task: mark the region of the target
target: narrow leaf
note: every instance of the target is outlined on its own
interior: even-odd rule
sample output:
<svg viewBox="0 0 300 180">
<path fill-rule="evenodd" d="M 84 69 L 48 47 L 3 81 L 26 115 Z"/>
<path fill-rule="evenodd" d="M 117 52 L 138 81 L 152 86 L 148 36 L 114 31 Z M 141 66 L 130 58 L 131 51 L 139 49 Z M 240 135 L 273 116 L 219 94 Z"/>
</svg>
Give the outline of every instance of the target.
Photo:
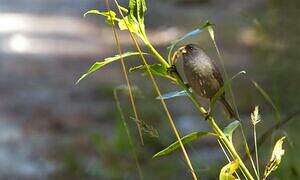
<svg viewBox="0 0 300 180">
<path fill-rule="evenodd" d="M 216 134 L 209 132 L 193 132 L 181 138 L 181 140 L 183 144 L 187 144 L 188 143 L 196 140 L 205 136 L 217 136 Z M 176 141 L 166 148 L 159 152 L 154 155 L 153 158 L 164 156 L 169 154 L 173 152 L 177 149 L 180 148 L 180 144 L 179 141 Z"/>
<path fill-rule="evenodd" d="M 256 87 L 256 88 L 262 95 L 268 103 L 270 103 L 274 110 L 275 111 L 276 119 L 279 122 L 281 120 L 281 116 L 279 111 L 277 107 L 272 100 L 266 91 L 256 82 L 252 80 L 253 85 Z"/>
<path fill-rule="evenodd" d="M 266 178 L 271 172 L 276 170 L 278 167 L 281 161 L 282 156 L 283 156 L 285 151 L 284 150 L 282 147 L 285 137 L 284 135 L 283 137 L 278 140 L 275 145 L 273 150 L 272 155 L 270 159 L 268 164 L 266 166 L 264 174 L 264 178 L 262 179 L 266 179 Z"/>
<path fill-rule="evenodd" d="M 90 10 L 85 13 L 84 12 L 84 17 L 90 14 L 101 15 L 105 17 L 106 17 L 106 21 L 107 23 L 112 25 L 114 21 L 119 21 L 118 17 L 117 19 L 116 17 L 116 13 L 113 11 L 101 11 L 93 9 L 94 10 Z"/>
<path fill-rule="evenodd" d="M 246 74 L 246 71 L 241 71 L 239 72 L 225 82 L 224 84 L 217 92 L 210 101 L 210 108 L 212 112 L 214 108 L 217 100 L 218 100 L 221 95 L 223 95 L 226 90 L 229 89 L 230 85 L 231 86 L 233 80 L 238 76 L 244 74 Z"/>
<path fill-rule="evenodd" d="M 76 84 L 77 84 L 83 79 L 87 76 L 91 74 L 104 66 L 108 64 L 117 60 L 121 60 L 119 59 L 124 58 L 132 56 L 138 55 L 141 53 L 137 52 L 127 52 L 121 55 L 122 56 L 118 55 L 114 56 L 115 57 L 110 57 L 106 58 L 102 61 L 97 62 L 92 65 L 87 72 L 80 77 L 77 81 Z M 142 53 L 145 54 L 147 53 Z"/>
<path fill-rule="evenodd" d="M 232 122 L 227 126 L 225 127 L 223 131 L 226 136 L 228 137 L 231 142 L 232 142 L 232 136 L 234 131 L 240 124 L 240 122 L 236 120 Z"/>
<path fill-rule="evenodd" d="M 168 75 L 167 70 L 165 67 L 160 64 L 151 64 L 153 65 L 148 65 L 149 70 L 154 74 L 156 75 L 163 76 L 163 77 Z M 147 72 L 147 69 L 145 65 L 139 65 L 141 66 L 137 66 L 129 69 L 129 72 L 133 72 L 138 71 Z"/>
<path fill-rule="evenodd" d="M 165 99 L 164 100 L 173 98 L 183 96 L 188 96 L 188 93 L 184 90 L 182 91 L 176 91 L 167 93 L 157 97 L 155 98 L 159 100 L 161 99 Z"/>
<path fill-rule="evenodd" d="M 206 28 L 213 25 L 214 24 L 212 24 L 208 22 L 207 21 L 204 25 L 199 28 L 196 29 L 186 34 L 180 38 L 172 42 L 170 46 L 167 48 L 169 48 L 168 59 L 170 63 L 171 60 L 171 55 L 175 47 L 182 42 L 187 39 L 198 35 Z"/>
<path fill-rule="evenodd" d="M 146 5 L 145 0 L 130 0 L 129 3 L 129 11 L 128 20 L 131 25 L 135 24 L 140 28 L 140 32 L 142 35 L 145 31 L 144 18 L 145 13 L 147 9 Z"/>
<path fill-rule="evenodd" d="M 219 179 L 220 180 L 233 180 L 237 179 L 233 176 L 233 173 L 235 173 L 239 166 L 239 165 L 238 161 L 233 161 L 223 167 L 220 172 Z"/>
</svg>

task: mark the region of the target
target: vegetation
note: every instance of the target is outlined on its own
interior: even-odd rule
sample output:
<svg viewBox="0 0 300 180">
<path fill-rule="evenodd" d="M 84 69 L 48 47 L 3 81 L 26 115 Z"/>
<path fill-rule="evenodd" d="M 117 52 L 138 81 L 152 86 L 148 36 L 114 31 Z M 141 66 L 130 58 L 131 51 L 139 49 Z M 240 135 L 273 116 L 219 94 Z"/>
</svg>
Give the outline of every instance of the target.
<svg viewBox="0 0 300 180">
<path fill-rule="evenodd" d="M 233 91 L 232 93 L 231 85 L 235 78 L 246 74 L 246 71 L 241 71 L 229 79 L 225 70 L 220 52 L 215 39 L 214 26 L 212 23 L 208 22 L 171 43 L 168 49 L 169 52 L 166 58 L 162 56 L 152 44 L 147 35 L 144 16 L 147 9 L 145 0 L 130 0 L 127 8 L 120 5 L 117 0 L 113 1 L 117 11 L 115 12 L 111 10 L 107 0 L 106 1 L 107 10 L 102 11 L 98 10 L 91 10 L 85 13 L 85 15 L 94 14 L 104 16 L 108 24 L 112 27 L 119 54 L 104 59 L 93 64 L 87 72 L 79 78 L 78 83 L 92 73 L 113 62 L 120 61 L 122 65 L 125 78 L 127 83 L 126 88 L 119 88 L 114 91 L 115 98 L 117 103 L 118 110 L 122 119 L 129 141 L 139 174 L 140 179 L 144 178 L 142 173 L 129 130 L 126 124 L 126 118 L 123 113 L 118 98 L 118 90 L 127 90 L 129 94 L 132 107 L 135 115 L 134 119 L 140 134 L 141 143 L 143 144 L 143 132 L 148 131 L 153 132 L 150 127 L 143 123 L 140 119 L 137 110 L 133 91 L 127 72 L 128 70 L 124 62 L 125 58 L 132 56 L 139 56 L 142 63 L 138 66 L 130 68 L 130 72 L 138 71 L 147 74 L 157 94 L 157 98 L 160 102 L 167 116 L 170 126 L 174 133 L 176 140 L 166 148 L 156 153 L 152 158 L 157 158 L 168 155 L 180 148 L 188 168 L 194 180 L 200 178 L 202 174 L 198 174 L 194 168 L 192 162 L 186 149 L 185 145 L 199 139 L 209 136 L 215 137 L 228 162 L 220 171 L 219 175 L 219 179 L 266 179 L 279 165 L 284 152 L 282 147 L 285 137 L 279 138 L 275 144 L 270 159 L 265 168 L 259 167 L 259 159 L 256 127 L 262 121 L 260 115 L 258 106 L 256 106 L 251 116 L 251 121 L 253 129 L 254 147 L 254 158 L 253 158 L 246 138 L 245 138 L 243 126 L 239 119 L 230 123 L 224 128 L 219 126 L 218 122 L 213 115 L 206 116 L 208 111 L 196 98 L 196 96 L 185 84 L 182 77 L 176 72 L 169 70 L 173 65 L 173 59 L 177 47 L 188 39 L 192 37 L 200 34 L 204 31 L 208 31 L 211 39 L 214 45 L 222 66 L 226 81 L 223 86 L 212 99 L 209 108 L 213 111 L 217 100 L 223 92 L 228 91 L 234 100 Z M 174 98 L 180 96 L 187 96 L 191 101 L 202 117 L 204 117 L 211 128 L 211 132 L 205 132 L 201 131 L 188 134 L 182 137 L 176 126 L 165 102 L 166 99 Z M 136 52 L 123 52 L 119 42 L 117 27 L 121 30 L 128 31 L 131 38 L 136 48 Z M 243 141 L 245 153 L 250 161 L 251 166 L 247 167 L 244 159 L 239 153 L 234 144 L 234 132 L 239 128 L 243 135 Z M 162 94 L 158 84 L 155 79 L 157 77 L 164 78 L 177 86 L 183 90 Z M 280 122 L 281 118 L 279 111 L 269 96 L 257 83 L 253 81 L 254 85 L 267 101 L 272 104 L 275 110 L 276 117 Z M 157 64 L 149 64 L 147 60 L 148 56 L 152 56 L 157 60 Z M 141 40 L 147 48 L 147 51 L 143 51 L 138 41 Z"/>
</svg>

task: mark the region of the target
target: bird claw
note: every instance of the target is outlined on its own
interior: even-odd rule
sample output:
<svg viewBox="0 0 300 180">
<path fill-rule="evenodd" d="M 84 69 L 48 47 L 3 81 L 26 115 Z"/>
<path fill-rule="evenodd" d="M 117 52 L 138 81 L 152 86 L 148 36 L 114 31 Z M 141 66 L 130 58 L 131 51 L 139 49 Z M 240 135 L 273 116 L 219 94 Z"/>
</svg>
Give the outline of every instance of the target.
<svg viewBox="0 0 300 180">
<path fill-rule="evenodd" d="M 185 85 L 187 89 L 190 89 L 190 85 L 187 83 L 183 84 Z"/>
<path fill-rule="evenodd" d="M 174 73 L 178 74 L 178 72 L 176 66 L 177 65 L 171 65 L 171 66 L 167 68 L 167 73 L 171 75 Z"/>
<path fill-rule="evenodd" d="M 210 107 L 206 113 L 204 113 L 205 120 L 209 120 L 207 119 L 211 118 L 211 110 Z"/>
<path fill-rule="evenodd" d="M 211 116 L 211 114 L 209 113 L 205 113 L 204 116 L 205 120 L 208 120 Z"/>
</svg>

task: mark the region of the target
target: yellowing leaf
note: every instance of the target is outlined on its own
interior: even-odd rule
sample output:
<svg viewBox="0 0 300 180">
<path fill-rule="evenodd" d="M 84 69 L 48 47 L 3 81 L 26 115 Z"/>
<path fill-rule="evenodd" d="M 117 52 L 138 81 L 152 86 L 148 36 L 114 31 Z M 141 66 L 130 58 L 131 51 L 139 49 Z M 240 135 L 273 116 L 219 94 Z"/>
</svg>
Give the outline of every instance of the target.
<svg viewBox="0 0 300 180">
<path fill-rule="evenodd" d="M 275 145 L 273 150 L 272 155 L 270 159 L 268 164 L 266 166 L 264 174 L 264 178 L 262 179 L 266 179 L 266 178 L 271 172 L 276 170 L 278 167 L 281 161 L 282 156 L 283 156 L 285 151 L 284 150 L 282 147 L 285 137 L 284 135 L 283 137 L 278 140 Z"/>
<path fill-rule="evenodd" d="M 239 166 L 239 165 L 238 161 L 233 161 L 223 167 L 220 172 L 219 179 L 220 180 L 235 180 L 236 178 L 237 177 L 233 176 L 233 172 L 234 174 L 235 172 Z"/>
</svg>

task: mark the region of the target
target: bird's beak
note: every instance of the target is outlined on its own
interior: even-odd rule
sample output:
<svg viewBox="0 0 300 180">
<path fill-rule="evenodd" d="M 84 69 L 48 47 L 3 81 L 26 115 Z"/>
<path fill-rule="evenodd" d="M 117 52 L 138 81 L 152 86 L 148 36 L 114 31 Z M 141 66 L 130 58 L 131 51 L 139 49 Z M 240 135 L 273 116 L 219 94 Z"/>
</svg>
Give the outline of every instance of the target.
<svg viewBox="0 0 300 180">
<path fill-rule="evenodd" d="M 174 65 L 176 64 L 178 58 L 181 54 L 185 54 L 187 51 L 186 50 L 186 46 L 183 46 L 179 48 L 175 51 L 171 60 L 171 64 Z"/>
<path fill-rule="evenodd" d="M 178 49 L 181 53 L 181 54 L 185 54 L 187 51 L 186 50 L 186 46 L 182 46 L 182 47 Z"/>
</svg>

